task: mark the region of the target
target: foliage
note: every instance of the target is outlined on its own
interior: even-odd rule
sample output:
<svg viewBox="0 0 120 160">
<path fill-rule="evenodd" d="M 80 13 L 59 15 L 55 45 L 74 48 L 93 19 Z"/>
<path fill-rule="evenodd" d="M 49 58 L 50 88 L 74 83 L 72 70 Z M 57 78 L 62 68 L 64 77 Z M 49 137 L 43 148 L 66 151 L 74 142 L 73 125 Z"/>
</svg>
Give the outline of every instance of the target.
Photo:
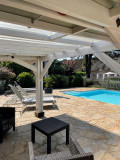
<svg viewBox="0 0 120 160">
<path fill-rule="evenodd" d="M 110 80 L 108 79 L 113 80 L 120 80 L 120 77 L 109 77 L 106 79 Z"/>
<path fill-rule="evenodd" d="M 53 84 L 53 88 L 64 88 L 68 87 L 69 83 L 69 77 L 68 76 L 60 75 L 51 75 L 51 77 L 55 83 Z"/>
<path fill-rule="evenodd" d="M 85 77 L 86 73 L 81 71 L 75 71 L 74 74 L 78 75 L 82 75 L 80 76 Z"/>
<path fill-rule="evenodd" d="M 78 87 L 83 86 L 83 79 L 81 75 L 79 73 L 78 75 L 76 74 L 69 77 L 69 86 L 72 87 L 70 86 L 74 87 Z"/>
<path fill-rule="evenodd" d="M 20 65 L 13 62 L 1 62 L 0 64 L 2 67 L 6 67 L 10 69 L 17 75 L 18 75 L 22 72 L 29 72 L 30 70 Z"/>
<path fill-rule="evenodd" d="M 93 85 L 93 80 L 91 79 L 86 79 L 86 86 L 90 86 Z"/>
<path fill-rule="evenodd" d="M 58 67 L 57 64 L 60 64 L 61 66 L 63 65 L 62 71 L 64 67 L 64 72 L 62 72 L 62 74 L 64 73 L 65 75 L 56 74 L 52 74 L 51 77 L 53 80 L 54 81 L 53 88 L 59 88 L 72 87 L 76 87 L 83 86 L 83 81 L 82 76 L 85 76 L 85 72 L 77 71 L 75 71 L 76 67 L 76 61 L 72 60 L 63 60 L 62 64 L 60 61 L 55 61 L 54 64 L 55 65 L 54 68 L 56 65 L 56 69 Z M 55 73 L 54 71 L 53 73 Z"/>
<path fill-rule="evenodd" d="M 86 66 L 85 61 L 85 57 L 84 55 L 82 62 L 82 70 L 85 71 Z"/>
<path fill-rule="evenodd" d="M 19 83 L 22 87 L 27 87 L 25 88 L 29 87 L 27 88 L 34 87 L 35 87 L 35 80 L 33 75 L 27 72 L 24 72 L 20 73 L 17 77 L 17 79 Z"/>
<path fill-rule="evenodd" d="M 57 60 L 54 60 L 54 61 L 50 67 L 49 70 L 49 75 L 56 74 L 58 74 L 63 75 L 64 73 L 64 69 L 62 65 L 62 62 Z"/>
<path fill-rule="evenodd" d="M 74 87 L 78 87 L 83 86 L 83 80 L 82 76 L 78 74 L 79 75 L 76 74 L 71 76 L 56 75 L 51 75 L 51 77 L 53 80 L 54 81 L 53 88 L 61 88 Z"/>
<path fill-rule="evenodd" d="M 8 88 L 8 83 L 12 83 L 13 78 L 16 76 L 15 73 L 14 73 L 9 69 L 6 67 L 1 67 L 0 70 L 0 80 L 5 80 L 4 89 L 5 90 L 9 89 Z"/>
<path fill-rule="evenodd" d="M 73 60 L 65 60 L 62 62 L 63 66 L 65 75 L 73 75 L 71 74 L 75 71 L 76 67 L 76 62 Z"/>
<path fill-rule="evenodd" d="M 76 59 L 72 59 L 71 57 L 71 60 L 65 60 L 61 61 L 57 60 L 54 61 L 49 69 L 49 75 L 57 74 L 61 75 L 65 75 L 69 76 L 74 74 L 74 71 L 78 70 L 80 68 L 81 70 L 82 60 L 78 59 L 80 58 Z"/>
<path fill-rule="evenodd" d="M 46 88 L 51 88 L 53 86 L 54 82 L 52 78 L 50 77 L 44 79 L 45 87 Z"/>
<path fill-rule="evenodd" d="M 6 67 L 1 67 L 0 70 L 0 79 L 3 80 L 8 80 L 12 79 L 16 76 L 15 73 L 13 73 L 11 69 L 9 69 Z"/>
</svg>

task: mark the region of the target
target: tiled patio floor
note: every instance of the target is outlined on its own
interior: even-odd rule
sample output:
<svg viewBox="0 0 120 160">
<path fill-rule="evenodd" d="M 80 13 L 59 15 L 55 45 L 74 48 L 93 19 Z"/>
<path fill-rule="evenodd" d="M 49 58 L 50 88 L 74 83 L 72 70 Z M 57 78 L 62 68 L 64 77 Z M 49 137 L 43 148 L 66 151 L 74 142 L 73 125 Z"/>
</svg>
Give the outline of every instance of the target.
<svg viewBox="0 0 120 160">
<path fill-rule="evenodd" d="M 58 105 L 54 108 L 51 106 L 44 106 L 45 116 L 47 118 L 53 116 L 65 121 L 70 124 L 70 135 L 75 137 L 83 148 L 85 152 L 93 152 L 95 160 L 120 160 L 120 106 L 99 102 L 93 100 L 89 100 L 77 97 L 66 95 L 58 91 L 61 90 L 54 90 L 53 96 L 54 95 L 57 102 L 56 105 Z M 28 160 L 29 158 L 28 147 L 28 143 L 31 137 L 31 123 L 38 120 L 34 115 L 34 111 L 25 112 L 21 117 L 16 119 L 16 130 L 14 133 L 12 130 L 5 136 L 4 141 L 0 146 L 0 160 Z M 52 137 L 52 153 L 58 151 L 64 150 L 67 146 L 65 144 L 65 131 L 61 131 L 63 132 L 58 133 Z M 46 154 L 46 137 L 40 133 L 36 131 L 36 142 L 34 146 L 35 155 Z M 81 91 L 90 90 L 91 88 L 76 88 L 71 90 Z"/>
</svg>

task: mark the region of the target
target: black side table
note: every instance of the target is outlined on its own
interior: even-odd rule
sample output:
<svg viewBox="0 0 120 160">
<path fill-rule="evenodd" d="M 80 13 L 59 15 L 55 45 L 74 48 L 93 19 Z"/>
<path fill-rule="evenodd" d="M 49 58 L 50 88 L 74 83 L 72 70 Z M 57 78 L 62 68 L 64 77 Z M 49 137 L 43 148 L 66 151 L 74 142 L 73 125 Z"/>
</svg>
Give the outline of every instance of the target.
<svg viewBox="0 0 120 160">
<path fill-rule="evenodd" d="M 63 121 L 57 119 L 53 117 L 45 119 L 44 120 L 38 121 L 34 123 L 32 123 L 31 128 L 31 140 L 34 144 L 35 140 L 35 129 L 39 131 L 45 135 L 47 136 L 47 154 L 50 154 L 51 152 L 51 136 L 56 133 L 62 130 L 66 129 L 66 143 L 68 146 L 69 142 L 69 124 Z"/>
</svg>

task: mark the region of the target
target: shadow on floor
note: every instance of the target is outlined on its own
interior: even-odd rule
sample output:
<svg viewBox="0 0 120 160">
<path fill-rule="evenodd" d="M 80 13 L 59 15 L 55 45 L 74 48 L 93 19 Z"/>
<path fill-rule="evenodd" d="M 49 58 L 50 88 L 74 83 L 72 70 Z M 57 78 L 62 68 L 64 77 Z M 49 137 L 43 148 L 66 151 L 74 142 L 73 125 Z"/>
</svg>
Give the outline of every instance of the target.
<svg viewBox="0 0 120 160">
<path fill-rule="evenodd" d="M 58 106 L 56 105 L 53 106 L 52 104 L 50 105 L 43 105 L 43 110 L 59 110 Z M 26 107 L 25 112 L 28 111 L 35 111 L 36 107 L 37 106 L 32 106 L 30 107 Z"/>
<path fill-rule="evenodd" d="M 71 98 L 60 96 L 54 95 L 54 98 L 58 98 L 58 99 L 62 98 L 66 99 L 70 99 Z"/>
<path fill-rule="evenodd" d="M 59 110 L 59 109 L 57 105 L 52 106 L 54 105 L 44 105 L 43 109 L 46 110 Z"/>
<path fill-rule="evenodd" d="M 120 135 L 117 135 L 108 131 L 93 125 L 89 123 L 66 114 L 65 114 L 60 115 L 55 117 L 66 122 L 70 124 L 70 136 L 75 137 L 78 141 L 78 142 L 84 150 L 86 152 L 91 152 L 94 154 L 95 160 L 106 160 L 108 160 L 103 158 L 108 154 L 112 157 L 114 157 L 114 159 L 119 160 L 120 155 L 119 151 L 120 143 Z M 14 160 L 20 160 L 22 159 L 27 160 L 29 159 L 28 146 L 28 142 L 31 141 L 31 123 L 35 121 L 34 117 L 26 115 L 28 116 L 26 118 L 25 116 L 21 119 L 19 119 L 20 121 L 21 126 L 17 127 L 16 126 L 16 131 L 14 133 L 11 129 L 4 138 L 4 142 L 0 145 L 0 159 L 5 160 L 9 160 L 7 159 Z M 65 138 L 66 134 L 65 130 L 62 131 L 52 136 L 52 153 L 55 152 L 61 151 L 66 149 L 67 147 L 65 143 Z M 47 147 L 46 142 L 46 136 L 45 136 L 41 133 L 37 131 L 36 132 L 36 138 L 34 146 L 34 151 L 36 156 L 37 155 L 46 154 Z M 28 114 L 30 113 L 29 111 Z"/>
</svg>

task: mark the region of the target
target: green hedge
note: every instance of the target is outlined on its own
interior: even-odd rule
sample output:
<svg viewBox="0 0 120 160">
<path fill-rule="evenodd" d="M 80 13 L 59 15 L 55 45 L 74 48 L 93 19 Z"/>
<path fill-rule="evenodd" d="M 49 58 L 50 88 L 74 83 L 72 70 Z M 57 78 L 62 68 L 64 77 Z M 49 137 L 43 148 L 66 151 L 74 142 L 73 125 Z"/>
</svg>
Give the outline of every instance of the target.
<svg viewBox="0 0 120 160">
<path fill-rule="evenodd" d="M 84 77 L 86 76 L 86 73 L 81 71 L 75 71 L 74 74 L 78 75 L 82 75 L 80 76 Z"/>
<path fill-rule="evenodd" d="M 34 87 L 35 87 L 35 79 L 33 75 L 28 72 L 24 72 L 20 73 L 17 77 L 17 79 L 18 81 L 22 88 L 23 87 L 27 88 Z"/>
<path fill-rule="evenodd" d="M 68 76 L 58 75 L 51 75 L 51 77 L 53 80 L 54 81 L 53 88 L 67 88 L 69 85 L 69 77 Z"/>
<path fill-rule="evenodd" d="M 71 76 L 56 75 L 51 75 L 52 80 L 53 78 L 54 85 L 53 83 L 53 88 L 61 88 L 74 87 L 78 87 L 83 86 L 83 80 L 82 76 L 78 74 L 79 75 L 76 74 Z"/>
<path fill-rule="evenodd" d="M 83 80 L 82 76 L 78 74 L 79 75 L 75 74 L 77 75 L 73 75 L 69 77 L 69 87 L 78 87 L 83 86 Z"/>
<path fill-rule="evenodd" d="M 86 79 L 86 86 L 90 86 L 93 85 L 93 80 L 91 79 Z"/>
<path fill-rule="evenodd" d="M 52 78 L 53 84 L 53 88 L 60 88 L 75 87 L 79 87 L 83 86 L 83 80 L 82 76 L 84 75 L 84 72 L 75 72 L 72 76 L 68 76 L 56 74 L 50 76 L 51 80 Z M 35 85 L 35 80 L 33 75 L 27 72 L 23 72 L 17 76 L 17 79 L 19 83 L 21 86 L 27 88 L 36 86 Z M 44 85 L 45 87 L 45 83 L 44 81 Z"/>
</svg>

